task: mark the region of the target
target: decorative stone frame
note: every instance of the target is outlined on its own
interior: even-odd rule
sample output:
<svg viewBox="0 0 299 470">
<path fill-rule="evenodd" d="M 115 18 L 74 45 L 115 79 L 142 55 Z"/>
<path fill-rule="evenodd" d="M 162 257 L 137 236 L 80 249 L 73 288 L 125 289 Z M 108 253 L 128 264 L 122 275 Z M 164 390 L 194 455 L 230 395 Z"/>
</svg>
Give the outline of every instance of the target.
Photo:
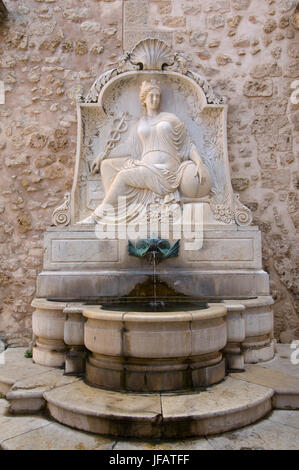
<svg viewBox="0 0 299 470">
<path fill-rule="evenodd" d="M 157 79 L 160 83 L 165 103 L 165 111 L 174 112 L 184 122 L 202 157 L 212 176 L 212 193 L 208 201 L 216 223 L 246 225 L 251 224 L 252 218 L 250 210 L 241 203 L 238 195 L 232 191 L 228 158 L 226 129 L 227 117 L 227 107 L 225 98 L 217 96 L 208 82 L 196 73 L 188 69 L 185 57 L 174 52 L 161 40 L 148 38 L 138 43 L 132 50 L 121 57 L 116 67 L 103 73 L 94 83 L 85 98 L 81 96 L 77 100 L 78 134 L 75 173 L 71 194 L 65 194 L 65 202 L 53 212 L 52 223 L 57 226 L 73 225 L 87 216 L 103 200 L 104 194 L 99 175 L 91 175 L 90 164 L 100 151 L 103 151 L 114 125 L 122 119 L 128 129 L 131 121 L 139 119 L 141 112 L 138 97 L 139 86 L 143 80 Z M 125 138 L 124 133 L 118 136 L 120 143 Z M 125 103 L 127 108 L 124 113 L 124 99 L 130 97 Z M 185 202 L 202 202 L 199 200 L 188 200 Z"/>
</svg>

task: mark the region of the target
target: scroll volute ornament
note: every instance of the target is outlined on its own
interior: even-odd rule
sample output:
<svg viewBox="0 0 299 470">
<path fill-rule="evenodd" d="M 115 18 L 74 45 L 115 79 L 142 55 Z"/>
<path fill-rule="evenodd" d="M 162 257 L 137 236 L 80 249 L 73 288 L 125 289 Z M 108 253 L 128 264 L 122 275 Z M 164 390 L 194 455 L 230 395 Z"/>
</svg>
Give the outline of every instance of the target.
<svg viewBox="0 0 299 470">
<path fill-rule="evenodd" d="M 52 217 L 52 221 L 53 225 L 58 226 L 65 226 L 69 225 L 71 217 L 70 208 L 70 204 L 71 198 L 70 193 L 66 193 L 64 196 L 64 203 L 56 208 L 53 212 Z"/>
<path fill-rule="evenodd" d="M 242 204 L 240 200 L 240 196 L 238 193 L 234 193 L 234 214 L 237 225 L 242 226 L 246 226 L 251 224 L 253 219 L 252 214 L 249 208 Z"/>
</svg>

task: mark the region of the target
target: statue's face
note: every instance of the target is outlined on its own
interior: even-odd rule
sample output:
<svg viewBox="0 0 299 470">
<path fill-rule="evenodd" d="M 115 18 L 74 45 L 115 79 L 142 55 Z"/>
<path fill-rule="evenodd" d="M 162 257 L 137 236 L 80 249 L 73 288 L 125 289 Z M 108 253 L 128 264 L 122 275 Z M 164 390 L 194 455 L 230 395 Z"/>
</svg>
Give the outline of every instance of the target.
<svg viewBox="0 0 299 470">
<path fill-rule="evenodd" d="M 157 89 L 153 89 L 149 91 L 146 96 L 145 103 L 147 110 L 156 110 L 159 108 L 160 102 L 160 91 Z"/>
</svg>

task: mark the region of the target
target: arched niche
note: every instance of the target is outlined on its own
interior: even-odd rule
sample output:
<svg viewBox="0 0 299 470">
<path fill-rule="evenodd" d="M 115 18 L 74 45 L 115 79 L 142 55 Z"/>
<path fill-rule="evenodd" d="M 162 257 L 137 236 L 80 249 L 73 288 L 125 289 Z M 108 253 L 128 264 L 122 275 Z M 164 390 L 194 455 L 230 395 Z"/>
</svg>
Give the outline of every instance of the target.
<svg viewBox="0 0 299 470">
<path fill-rule="evenodd" d="M 250 210 L 240 203 L 238 195 L 234 194 L 232 189 L 228 162 L 226 129 L 227 107 L 225 99 L 216 95 L 207 81 L 187 67 L 185 59 L 180 55 L 173 52 L 162 40 L 148 38 L 137 44 L 132 51 L 121 57 L 116 67 L 103 73 L 94 83 L 86 97 L 80 97 L 77 104 L 78 122 L 78 136 L 75 175 L 72 191 L 69 201 L 70 222 L 74 224 L 88 216 L 105 197 L 100 175 L 93 175 L 90 170 L 91 163 L 97 155 L 113 142 L 121 143 L 127 138 L 131 126 L 143 115 L 139 99 L 140 84 L 145 80 L 157 80 L 162 90 L 161 111 L 176 114 L 185 125 L 212 177 L 212 191 L 209 198 L 210 207 L 216 223 L 246 225 L 251 222 Z M 59 208 L 65 210 L 66 203 Z"/>
</svg>

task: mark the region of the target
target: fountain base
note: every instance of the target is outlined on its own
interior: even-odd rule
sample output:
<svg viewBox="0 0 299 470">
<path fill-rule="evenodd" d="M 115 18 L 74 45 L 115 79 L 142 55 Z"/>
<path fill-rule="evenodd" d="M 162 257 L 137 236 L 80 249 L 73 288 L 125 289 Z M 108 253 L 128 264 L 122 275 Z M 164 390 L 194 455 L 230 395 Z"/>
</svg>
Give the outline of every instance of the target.
<svg viewBox="0 0 299 470">
<path fill-rule="evenodd" d="M 175 304 L 171 311 L 154 312 L 137 311 L 138 304 L 133 305 L 130 310 L 129 306 L 123 303 L 122 308 L 95 306 L 85 307 L 82 314 L 86 317 L 84 341 L 86 347 L 91 353 L 86 364 L 86 379 L 89 384 L 109 389 L 144 392 L 181 390 L 192 389 L 217 383 L 223 379 L 225 374 L 225 366 L 221 351 L 227 343 L 226 314 L 226 306 L 222 304 L 210 304 L 205 308 L 200 308 L 200 304 Z"/>
<path fill-rule="evenodd" d="M 86 381 L 91 385 L 112 390 L 142 392 L 176 391 L 192 389 L 196 389 L 220 382 L 225 377 L 225 362 L 221 354 L 214 355 L 204 358 L 198 357 L 191 360 L 180 360 L 176 358 L 169 360 L 161 360 L 145 359 L 141 361 L 115 358 L 109 358 L 101 356 L 95 357 L 91 357 L 86 364 Z M 203 365 L 214 361 L 218 362 L 213 365 Z"/>
</svg>

